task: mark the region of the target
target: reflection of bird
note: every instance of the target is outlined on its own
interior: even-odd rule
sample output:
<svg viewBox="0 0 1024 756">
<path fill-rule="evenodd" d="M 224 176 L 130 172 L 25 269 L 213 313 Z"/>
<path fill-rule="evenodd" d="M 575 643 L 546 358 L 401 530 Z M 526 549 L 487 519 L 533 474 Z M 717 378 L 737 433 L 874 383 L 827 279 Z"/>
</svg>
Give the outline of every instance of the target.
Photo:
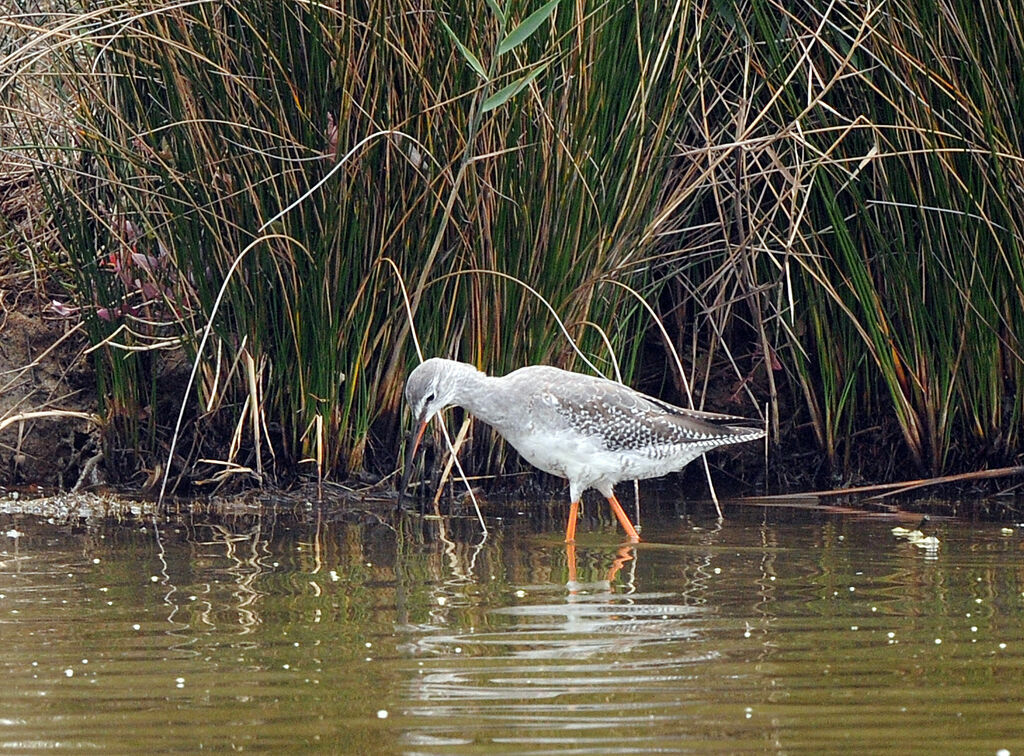
<svg viewBox="0 0 1024 756">
<path fill-rule="evenodd" d="M 923 533 L 922 529 L 931 522 L 929 516 L 924 516 L 913 530 L 898 526 L 894 527 L 890 530 L 895 537 L 905 539 L 910 543 L 918 547 L 933 551 L 939 547 L 940 541 L 935 535 L 927 536 Z"/>
<path fill-rule="evenodd" d="M 497 430 L 526 460 L 543 471 L 569 479 L 571 504 L 565 541 L 574 541 L 580 499 L 584 490 L 593 487 L 605 496 L 631 542 L 640 538 L 614 494 L 614 485 L 620 481 L 656 477 L 679 470 L 705 452 L 718 446 L 757 439 L 765 435 L 761 428 L 747 427 L 743 418 L 679 408 L 640 393 L 619 383 L 547 366 L 527 366 L 502 377 L 490 377 L 468 364 L 434 357 L 420 364 L 409 376 L 405 391 L 415 422 L 402 483 L 404 493 L 416 451 L 428 420 L 448 406 L 459 405 Z"/>
</svg>

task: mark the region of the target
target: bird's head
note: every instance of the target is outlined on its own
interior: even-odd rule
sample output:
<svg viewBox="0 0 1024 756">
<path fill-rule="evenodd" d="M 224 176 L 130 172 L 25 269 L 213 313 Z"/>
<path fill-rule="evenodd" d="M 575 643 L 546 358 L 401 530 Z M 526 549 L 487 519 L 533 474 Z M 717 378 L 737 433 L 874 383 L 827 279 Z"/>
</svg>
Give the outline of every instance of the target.
<svg viewBox="0 0 1024 756">
<path fill-rule="evenodd" d="M 454 403 L 458 382 L 451 366 L 462 366 L 462 364 L 439 358 L 432 358 L 425 361 L 415 368 L 409 376 L 405 389 L 405 399 L 411 410 L 417 434 L 417 445 L 424 426 L 434 415 Z"/>
<path fill-rule="evenodd" d="M 413 462 L 427 424 L 434 416 L 446 408 L 457 404 L 460 390 L 467 378 L 471 376 L 478 377 L 482 375 L 476 368 L 468 364 L 441 358 L 431 358 L 422 363 L 414 369 L 407 380 L 404 397 L 412 412 L 413 424 L 410 437 L 406 445 L 406 462 L 400 492 L 404 495 Z"/>
</svg>

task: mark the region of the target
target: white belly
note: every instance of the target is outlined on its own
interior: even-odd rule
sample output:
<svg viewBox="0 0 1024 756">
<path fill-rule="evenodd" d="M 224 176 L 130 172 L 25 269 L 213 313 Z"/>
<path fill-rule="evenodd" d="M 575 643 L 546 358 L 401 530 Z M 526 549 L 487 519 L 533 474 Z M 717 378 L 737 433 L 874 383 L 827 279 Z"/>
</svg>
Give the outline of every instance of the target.
<svg viewBox="0 0 1024 756">
<path fill-rule="evenodd" d="M 532 465 L 548 473 L 569 479 L 580 492 L 589 488 L 596 488 L 606 496 L 610 494 L 614 485 L 620 481 L 658 477 L 681 469 L 701 453 L 701 449 L 693 449 L 691 454 L 674 447 L 665 450 L 665 454 L 659 455 L 656 450 L 631 451 L 627 450 L 608 451 L 598 439 L 582 437 L 570 431 L 548 435 L 542 439 L 527 430 L 524 434 L 512 434 L 505 439 Z"/>
</svg>

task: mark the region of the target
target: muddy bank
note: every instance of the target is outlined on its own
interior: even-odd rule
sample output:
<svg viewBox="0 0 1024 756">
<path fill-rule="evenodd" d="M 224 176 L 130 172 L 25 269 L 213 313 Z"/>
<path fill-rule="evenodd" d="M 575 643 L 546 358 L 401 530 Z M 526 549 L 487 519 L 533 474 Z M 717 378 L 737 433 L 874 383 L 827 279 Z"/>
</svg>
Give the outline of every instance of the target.
<svg viewBox="0 0 1024 756">
<path fill-rule="evenodd" d="M 81 418 L 56 414 L 62 412 L 94 413 L 96 408 L 94 379 L 85 350 L 88 345 L 82 330 L 66 319 L 46 314 L 40 301 L 30 292 L 17 292 L 11 285 L 13 276 L 1 276 L 0 281 L 0 423 L 8 424 L 0 433 L 0 486 L 38 484 L 65 489 L 73 488 L 95 468 L 99 453 L 98 435 L 94 424 Z"/>
</svg>

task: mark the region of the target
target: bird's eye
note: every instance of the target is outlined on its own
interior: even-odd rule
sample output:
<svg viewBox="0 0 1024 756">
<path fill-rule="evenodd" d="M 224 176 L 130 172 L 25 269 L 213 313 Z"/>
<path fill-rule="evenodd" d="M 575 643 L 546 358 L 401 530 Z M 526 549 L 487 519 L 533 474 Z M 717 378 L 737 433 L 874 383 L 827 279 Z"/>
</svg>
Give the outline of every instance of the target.
<svg viewBox="0 0 1024 756">
<path fill-rule="evenodd" d="M 435 394 L 436 393 L 432 392 L 426 396 L 425 402 L 425 406 L 431 404 L 435 399 Z"/>
</svg>

